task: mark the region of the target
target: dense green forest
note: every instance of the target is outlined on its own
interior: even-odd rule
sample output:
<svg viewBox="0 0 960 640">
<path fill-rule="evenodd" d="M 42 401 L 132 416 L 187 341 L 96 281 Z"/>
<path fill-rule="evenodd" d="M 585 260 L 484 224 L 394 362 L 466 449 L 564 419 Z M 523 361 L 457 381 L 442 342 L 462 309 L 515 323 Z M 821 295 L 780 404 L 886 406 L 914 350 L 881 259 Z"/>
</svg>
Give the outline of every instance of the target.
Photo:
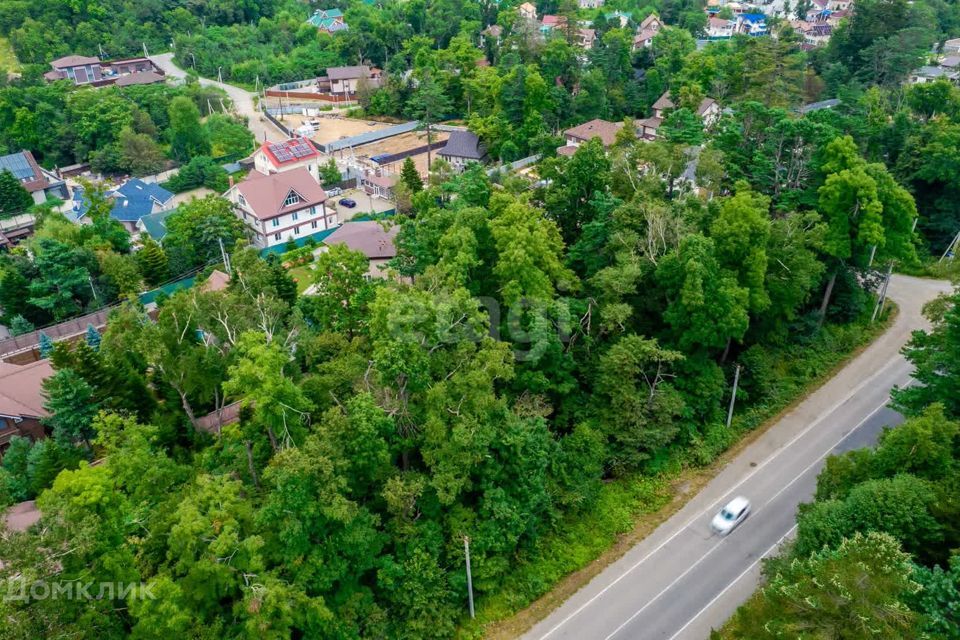
<svg viewBox="0 0 960 640">
<path fill-rule="evenodd" d="M 364 255 L 337 247 L 317 258 L 314 295 L 302 296 L 282 265 L 244 246 L 241 226 L 223 198 L 198 199 L 169 218 L 167 239 L 134 253 L 95 192 L 91 225 L 76 227 L 54 212 L 43 213 L 36 237 L 0 259 L 0 307 L 21 329 L 59 319 L 109 300 L 125 300 L 105 330 L 73 345 L 44 345 L 56 372 L 44 385 L 51 438 L 35 443 L 16 438 L 0 464 L 0 503 L 37 497 L 42 526 L 0 537 L 0 579 L 12 590 L 39 582 L 144 584 L 150 597 L 0 600 L 3 637 L 451 638 L 466 620 L 463 537 L 471 539 L 474 586 L 480 606 L 513 588 L 513 609 L 541 594 L 561 575 L 547 542 L 575 527 L 624 516 L 616 498 L 672 469 L 709 464 L 743 432 L 723 425 L 733 366 L 743 366 L 738 412 L 753 427 L 869 337 L 876 288 L 888 263 L 910 269 L 944 246 L 960 223 L 957 160 L 960 90 L 945 82 L 905 88 L 900 83 L 934 43 L 957 32 L 955 4 L 864 0 L 830 46 L 808 55 L 788 29 L 775 38 L 741 38 L 696 49 L 703 14 L 697 2 L 609 3 L 640 18 L 656 9 L 669 25 L 646 52 L 631 53 L 632 29 L 599 18 L 600 44 L 585 57 L 560 36 L 541 44 L 517 21 L 514 7 L 454 0 L 346 4 L 349 31 L 330 38 L 302 24 L 310 9 L 297 3 L 3 3 L 0 26 L 28 67 L 22 79 L 0 89 L 0 142 L 9 148 L 31 147 L 46 164 L 124 156 L 123 130 L 149 138 L 161 153 L 203 175 L 216 131 L 227 130 L 198 87 L 90 90 L 38 83 L 42 63 L 62 53 L 95 53 L 100 42 L 114 56 L 173 43 L 180 64 L 249 85 L 310 77 L 329 65 L 369 61 L 387 69 L 386 85 L 361 97 L 364 113 L 438 120 L 461 117 L 504 160 L 542 152 L 536 180 L 470 168 L 464 174 L 405 179 L 410 211 L 398 218 L 396 279 L 369 280 Z M 882 627 L 907 639 L 917 628 L 950 628 L 948 558 L 957 538 L 955 494 L 957 311 L 943 304 L 937 330 L 910 349 L 927 386 L 898 397 L 913 415 L 907 428 L 887 435 L 879 451 L 831 462 L 814 506 L 802 514 L 800 540 L 777 597 L 789 598 L 798 583 L 884 556 L 891 564 L 877 586 L 879 607 L 900 613 Z M 566 158 L 555 155 L 563 128 L 593 118 L 638 118 L 667 89 L 677 104 L 655 143 L 623 133 L 607 151 L 594 139 Z M 192 288 L 162 299 L 152 321 L 131 294 L 187 270 L 209 269 L 219 256 L 218 237 L 232 253 L 233 278 L 222 292 Z M 873 500 L 911 499 L 910 522 L 857 537 Z M 213 434 L 197 428 L 203 418 L 236 402 L 240 420 Z M 707 131 L 693 111 L 707 95 L 726 109 Z M 798 114 L 802 102 L 840 96 L 838 107 Z M 928 433 L 930 461 L 902 453 Z M 941 585 L 928 602 L 905 576 L 916 563 L 912 582 Z M 501 44 L 478 36 L 492 22 L 505 27 Z M 541 3 L 538 10 L 573 15 L 573 6 Z M 883 39 L 887 46 L 869 52 L 861 45 Z"/>
<path fill-rule="evenodd" d="M 885 432 L 876 450 L 860 449 L 829 460 L 819 478 L 814 503 L 800 506 L 796 541 L 785 555 L 768 561 L 764 567 L 765 585 L 737 614 L 722 637 L 759 639 L 791 636 L 818 638 L 960 638 L 960 554 L 960 404 L 960 292 L 930 304 L 927 312 L 935 327 L 929 332 L 917 332 L 905 353 L 916 369 L 915 377 L 920 384 L 894 392 L 894 403 L 909 417 L 903 425 Z"/>
<path fill-rule="evenodd" d="M 452 637 L 464 613 L 463 536 L 471 537 L 474 583 L 480 601 L 499 592 L 519 558 L 535 552 L 543 537 L 596 506 L 607 481 L 656 475 L 666 464 L 707 464 L 736 437 L 721 424 L 732 362 L 744 364 L 742 410 L 763 407 L 787 381 L 791 366 L 816 367 L 809 358 L 870 317 L 874 299 L 857 278 L 874 243 L 879 261 L 913 259 L 912 200 L 881 166 L 865 162 L 848 136 L 827 143 L 816 197 L 823 216 L 771 210 L 770 198 L 741 180 L 732 194 L 709 199 L 671 190 L 664 174 L 619 177 L 597 140 L 548 167 L 564 177 L 535 192 L 516 177 L 494 185 L 479 167 L 413 195 L 414 216 L 402 222 L 396 268 L 413 282 L 368 281 L 364 256 L 340 248 L 323 255 L 315 273 L 317 294 L 301 298 L 283 269 L 240 247 L 233 254 L 234 278 L 226 291 L 187 290 L 163 301 L 154 323 L 133 303 L 115 314 L 103 337 L 51 350 L 56 374 L 44 384 L 53 438 L 35 445 L 19 440 L 2 464 L 7 501 L 39 494 L 45 526 L 0 540 L 4 578 L 145 582 L 153 597 L 131 597 L 123 608 L 108 600 L 3 602 L 7 638 L 72 634 L 118 637 L 202 636 L 233 637 Z M 175 228 L 199 254 L 219 198 L 194 203 L 198 218 Z M 243 404 L 240 421 L 214 436 L 196 431 L 198 417 L 236 400 Z M 870 225 L 851 225 L 863 181 L 871 184 Z M 836 279 L 824 327 L 818 310 L 826 280 Z M 53 215 L 39 233 L 59 224 Z M 623 153 L 639 152 L 631 140 Z"/>
</svg>

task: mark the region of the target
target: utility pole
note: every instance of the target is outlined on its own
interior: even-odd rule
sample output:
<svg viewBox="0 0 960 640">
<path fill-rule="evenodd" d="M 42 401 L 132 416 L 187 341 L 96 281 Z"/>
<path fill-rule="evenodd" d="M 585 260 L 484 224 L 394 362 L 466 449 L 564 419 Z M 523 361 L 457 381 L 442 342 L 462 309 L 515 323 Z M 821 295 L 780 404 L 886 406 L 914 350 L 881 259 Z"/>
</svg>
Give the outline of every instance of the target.
<svg viewBox="0 0 960 640">
<path fill-rule="evenodd" d="M 469 537 L 464 536 L 465 560 L 468 591 L 469 610 L 471 619 L 475 618 L 475 613 L 473 592 L 472 583 L 471 566 L 469 544 Z"/>
<path fill-rule="evenodd" d="M 938 262 L 943 262 L 944 259 L 946 259 L 947 255 L 950 254 L 960 240 L 960 232 L 959 230 L 946 249 Z"/>
<path fill-rule="evenodd" d="M 97 292 L 93 282 L 92 276 L 88 276 L 88 281 L 95 301 L 99 304 L 100 300 Z"/>
<path fill-rule="evenodd" d="M 877 245 L 876 244 L 872 246 L 869 260 L 868 267 L 872 267 L 877 249 Z"/>
<path fill-rule="evenodd" d="M 221 86 L 221 89 L 223 84 L 222 77 L 222 66 L 221 66 L 219 67 L 218 68 L 218 82 Z"/>
<path fill-rule="evenodd" d="M 735 376 L 727 415 L 726 426 L 729 429 L 731 425 L 732 421 L 738 387 L 741 367 L 738 363 L 735 368 Z"/>
<path fill-rule="evenodd" d="M 144 53 L 144 57 L 150 58 L 149 57 L 149 55 L 147 47 L 145 43 L 146 42 L 142 42 L 143 49 Z"/>
<path fill-rule="evenodd" d="M 224 245 L 222 239 L 218 237 L 218 243 L 220 248 L 224 266 L 226 270 L 228 275 L 232 276 L 232 266 L 230 262 L 230 258 L 225 251 Z"/>
<path fill-rule="evenodd" d="M 892 276 L 893 263 L 892 262 L 888 265 L 888 269 L 877 302 L 870 322 L 874 322 L 882 312 L 884 306 L 889 283 Z"/>
</svg>

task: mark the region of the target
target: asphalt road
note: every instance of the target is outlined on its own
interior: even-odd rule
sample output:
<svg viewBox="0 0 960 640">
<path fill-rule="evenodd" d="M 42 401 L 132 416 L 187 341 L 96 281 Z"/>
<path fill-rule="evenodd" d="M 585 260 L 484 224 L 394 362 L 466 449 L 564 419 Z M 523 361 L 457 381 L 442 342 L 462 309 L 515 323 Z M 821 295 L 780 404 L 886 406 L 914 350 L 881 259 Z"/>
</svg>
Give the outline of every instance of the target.
<svg viewBox="0 0 960 640">
<path fill-rule="evenodd" d="M 523 636 L 529 640 L 630 640 L 705 640 L 712 628 L 720 626 L 757 587 L 762 557 L 775 553 L 782 542 L 794 533 L 797 506 L 812 499 L 817 476 L 827 455 L 874 444 L 885 426 L 898 424 L 903 418 L 885 406 L 893 386 L 909 384 L 911 368 L 899 352 L 913 330 L 927 326 L 921 314 L 922 304 L 950 288 L 946 283 L 898 276 L 891 282 L 890 295 L 900 306 L 900 315 L 889 330 L 831 380 L 791 411 L 729 464 L 680 511 Z M 752 502 L 752 513 L 740 527 L 724 539 L 711 533 L 709 522 L 722 505 L 739 494 Z"/>
<path fill-rule="evenodd" d="M 248 127 L 254 135 L 258 144 L 266 140 L 275 142 L 285 140 L 286 136 L 263 116 L 257 109 L 254 100 L 254 94 L 240 87 L 220 82 L 214 79 L 200 78 L 199 82 L 205 86 L 214 86 L 222 88 L 232 100 L 236 111 L 248 119 Z M 173 62 L 173 52 L 150 56 L 150 59 L 170 77 L 179 78 L 185 78 L 187 73 Z"/>
</svg>

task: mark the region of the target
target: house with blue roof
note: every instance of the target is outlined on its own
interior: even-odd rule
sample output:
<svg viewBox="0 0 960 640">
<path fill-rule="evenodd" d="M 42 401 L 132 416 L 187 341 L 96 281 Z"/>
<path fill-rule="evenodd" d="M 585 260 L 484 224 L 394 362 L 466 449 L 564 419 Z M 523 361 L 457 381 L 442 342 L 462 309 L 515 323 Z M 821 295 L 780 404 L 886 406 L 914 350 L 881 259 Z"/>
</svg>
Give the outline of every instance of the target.
<svg viewBox="0 0 960 640">
<path fill-rule="evenodd" d="M 338 9 L 319 9 L 306 21 L 310 24 L 315 27 L 320 31 L 331 33 L 347 30 L 349 26 L 345 23 L 343 13 Z"/>
<path fill-rule="evenodd" d="M 132 178 L 116 189 L 107 192 L 105 196 L 114 202 L 109 215 L 123 224 L 130 233 L 136 233 L 138 223 L 143 217 L 171 209 L 174 194 L 154 183 L 147 183 L 138 178 Z M 73 205 L 67 217 L 77 223 L 82 223 L 89 210 L 90 202 L 82 187 L 76 187 L 73 194 Z"/>
<path fill-rule="evenodd" d="M 766 15 L 759 13 L 745 13 L 738 16 L 737 32 L 752 36 L 763 36 L 768 34 L 766 20 Z"/>
</svg>

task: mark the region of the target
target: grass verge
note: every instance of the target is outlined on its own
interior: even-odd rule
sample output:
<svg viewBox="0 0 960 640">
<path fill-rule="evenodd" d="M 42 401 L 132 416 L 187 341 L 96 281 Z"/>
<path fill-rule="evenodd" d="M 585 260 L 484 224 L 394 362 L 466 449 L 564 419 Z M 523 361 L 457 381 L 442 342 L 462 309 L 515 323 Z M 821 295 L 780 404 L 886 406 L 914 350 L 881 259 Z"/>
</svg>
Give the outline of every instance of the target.
<svg viewBox="0 0 960 640">
<path fill-rule="evenodd" d="M 567 516 L 554 533 L 544 536 L 533 549 L 517 558 L 516 568 L 499 592 L 477 601 L 477 619 L 463 623 L 460 638 L 516 639 L 677 512 L 740 452 L 853 359 L 889 327 L 899 311 L 894 304 L 880 321 L 872 325 L 862 323 L 827 327 L 808 344 L 765 350 L 763 357 L 777 381 L 761 403 L 755 404 L 736 417 L 730 429 L 708 429 L 701 441 L 674 453 L 656 476 L 638 474 L 605 484 L 596 503 L 585 511 Z"/>
</svg>

